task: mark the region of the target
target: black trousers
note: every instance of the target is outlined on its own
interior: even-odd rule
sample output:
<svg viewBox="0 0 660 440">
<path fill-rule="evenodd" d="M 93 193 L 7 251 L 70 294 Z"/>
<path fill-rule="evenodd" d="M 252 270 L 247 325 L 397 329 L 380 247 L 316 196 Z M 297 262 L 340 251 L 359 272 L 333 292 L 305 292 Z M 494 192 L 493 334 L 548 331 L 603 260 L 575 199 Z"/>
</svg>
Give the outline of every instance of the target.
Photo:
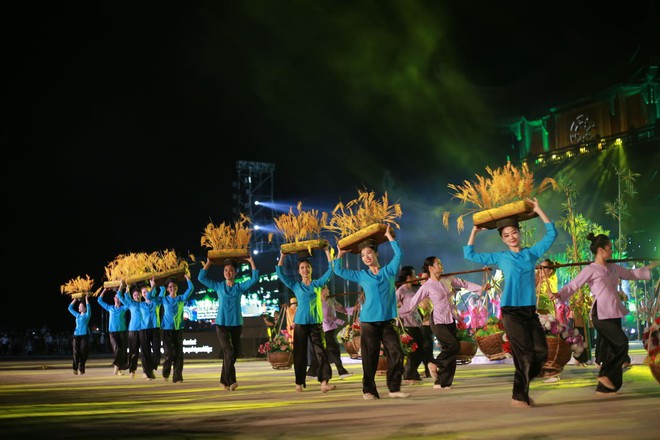
<svg viewBox="0 0 660 440">
<path fill-rule="evenodd" d="M 155 378 L 154 371 L 153 359 L 152 354 L 152 334 L 151 329 L 145 329 L 139 331 L 139 336 L 140 358 L 142 366 L 143 372 L 148 378 Z"/>
<path fill-rule="evenodd" d="M 232 384 L 237 383 L 235 365 L 236 360 L 240 354 L 241 347 L 240 342 L 242 331 L 242 326 L 220 326 L 216 325 L 216 331 L 223 354 L 223 362 L 220 379 L 220 383 L 227 387 L 231 386 Z"/>
<path fill-rule="evenodd" d="M 386 382 L 389 392 L 399 392 L 400 390 L 403 373 L 403 349 L 397 332 L 394 325 L 394 319 L 389 321 L 367 322 L 361 322 L 361 330 L 360 339 L 362 359 L 363 377 L 363 393 L 369 393 L 379 398 L 375 380 L 381 346 L 388 361 L 388 367 L 386 375 Z"/>
<path fill-rule="evenodd" d="M 117 332 L 109 332 L 109 337 L 113 353 L 113 361 L 112 365 L 116 366 L 120 370 L 124 370 L 128 369 L 127 346 L 127 338 L 128 334 L 127 331 L 121 331 Z"/>
<path fill-rule="evenodd" d="M 183 380 L 182 374 L 184 361 L 183 346 L 183 329 L 177 330 L 163 330 L 162 333 L 164 348 L 164 359 L 162 371 L 162 375 L 164 378 L 168 378 L 173 368 L 173 382 L 178 382 Z"/>
<path fill-rule="evenodd" d="M 433 362 L 434 343 L 433 334 L 430 325 L 423 325 L 420 327 L 422 334 L 423 345 L 421 347 L 421 353 L 423 357 L 422 361 L 425 367 L 425 376 L 430 377 L 428 365 Z"/>
<path fill-rule="evenodd" d="M 405 327 L 405 329 L 408 334 L 418 346 L 417 350 L 408 354 L 406 358 L 403 375 L 403 380 L 421 380 L 421 377 L 418 371 L 419 366 L 423 362 L 425 354 L 423 351 L 424 338 L 421 327 Z"/>
<path fill-rule="evenodd" d="M 89 350 L 88 339 L 88 335 L 76 336 L 74 335 L 72 343 L 73 362 L 72 366 L 74 371 L 78 371 L 81 373 L 85 373 L 85 367 L 88 356 Z"/>
<path fill-rule="evenodd" d="M 140 355 L 140 335 L 139 331 L 128 331 L 128 354 L 129 372 L 132 373 L 136 372 L 139 357 Z"/>
<path fill-rule="evenodd" d="M 431 329 L 439 343 L 441 348 L 440 352 L 433 362 L 438 369 L 438 378 L 435 383 L 444 387 L 452 386 L 455 373 L 457 356 L 460 350 L 460 343 L 456 336 L 456 324 L 453 322 L 449 324 L 432 324 Z"/>
<path fill-rule="evenodd" d="M 629 346 L 628 338 L 622 328 L 621 322 L 621 318 L 603 319 L 598 319 L 597 314 L 597 301 L 592 308 L 592 320 L 594 327 L 598 332 L 598 340 L 597 344 L 601 344 L 600 347 L 599 360 L 602 362 L 598 377 L 605 376 L 609 378 L 616 388 L 613 390 L 606 387 L 599 382 L 595 391 L 604 392 L 616 392 L 621 388 L 623 376 L 623 363 L 629 360 L 628 352 Z"/>
<path fill-rule="evenodd" d="M 325 345 L 326 344 L 325 337 L 321 324 L 294 324 L 295 342 L 293 349 L 295 380 L 296 385 L 306 386 L 307 361 L 308 345 L 310 343 L 314 352 L 315 364 L 317 365 L 318 381 L 321 382 L 330 380 L 332 376 L 332 372 L 328 360 L 328 356 Z"/>
<path fill-rule="evenodd" d="M 501 307 L 502 322 L 511 346 L 513 360 L 515 368 L 512 399 L 529 403 L 529 386 L 532 379 L 538 376 L 547 358 L 547 342 L 544 331 L 539 321 L 535 306 L 527 306 L 523 307 Z"/>
<path fill-rule="evenodd" d="M 347 374 L 348 370 L 344 367 L 341 358 L 341 350 L 337 341 L 336 336 L 336 329 L 335 329 L 324 332 L 326 345 L 328 356 L 328 361 L 330 364 L 334 363 L 337 369 L 339 375 Z"/>
</svg>

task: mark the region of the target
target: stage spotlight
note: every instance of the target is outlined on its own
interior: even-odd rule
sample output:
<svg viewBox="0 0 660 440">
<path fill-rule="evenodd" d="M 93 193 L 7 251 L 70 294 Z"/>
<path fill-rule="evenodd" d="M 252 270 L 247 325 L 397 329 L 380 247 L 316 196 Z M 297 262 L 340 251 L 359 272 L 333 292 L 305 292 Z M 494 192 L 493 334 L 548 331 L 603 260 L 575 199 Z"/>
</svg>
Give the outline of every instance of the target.
<svg viewBox="0 0 660 440">
<path fill-rule="evenodd" d="M 257 206 L 261 205 L 260 204 L 260 203 L 258 200 L 253 203 Z"/>
<path fill-rule="evenodd" d="M 254 225 L 254 230 L 258 230 L 262 228 L 258 225 Z"/>
<path fill-rule="evenodd" d="M 259 253 L 260 252 L 256 249 L 254 250 L 253 251 L 253 255 L 258 255 Z"/>
</svg>

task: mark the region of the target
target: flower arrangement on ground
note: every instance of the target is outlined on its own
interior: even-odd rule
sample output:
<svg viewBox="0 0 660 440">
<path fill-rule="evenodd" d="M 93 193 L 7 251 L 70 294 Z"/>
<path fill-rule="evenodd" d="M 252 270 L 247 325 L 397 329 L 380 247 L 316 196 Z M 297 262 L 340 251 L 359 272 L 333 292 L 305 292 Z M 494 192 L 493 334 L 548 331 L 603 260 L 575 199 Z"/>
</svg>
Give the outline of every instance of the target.
<svg viewBox="0 0 660 440">
<path fill-rule="evenodd" d="M 584 339 L 577 329 L 568 327 L 568 326 L 559 322 L 554 315 L 548 314 L 542 314 L 538 316 L 541 324 L 544 329 L 546 336 L 551 336 L 560 337 L 566 341 L 569 344 L 574 357 L 579 357 L 583 352 L 586 345 Z"/>
<path fill-rule="evenodd" d="M 279 352 L 283 352 L 287 353 L 292 351 L 292 346 L 290 340 L 290 336 L 287 330 L 281 330 L 281 332 L 273 337 L 272 339 L 264 343 L 259 346 L 258 351 L 261 354 L 265 354 Z"/>
</svg>

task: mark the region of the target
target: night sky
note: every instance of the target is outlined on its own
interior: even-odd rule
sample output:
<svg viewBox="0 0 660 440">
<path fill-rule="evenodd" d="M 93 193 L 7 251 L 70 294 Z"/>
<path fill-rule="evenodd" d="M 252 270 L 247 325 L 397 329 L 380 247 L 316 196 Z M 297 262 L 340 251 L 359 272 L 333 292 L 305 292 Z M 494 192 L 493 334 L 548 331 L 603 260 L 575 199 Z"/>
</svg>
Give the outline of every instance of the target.
<svg viewBox="0 0 660 440">
<path fill-rule="evenodd" d="M 428 253 L 456 259 L 448 271 L 465 269 L 461 252 L 468 235 L 442 229 L 438 215 L 443 206 L 457 206 L 446 186 L 482 174 L 485 166 L 498 167 L 516 155 L 496 123 L 502 119 L 525 115 L 532 118 L 553 106 L 580 97 L 617 78 L 645 38 L 648 20 L 657 20 L 652 1 L 628 1 L 610 9 L 597 2 L 386 1 L 259 1 L 199 1 L 177 5 L 107 2 L 51 2 L 6 10 L 5 19 L 11 23 L 5 92 L 9 95 L 5 181 L 5 255 L 12 261 L 4 294 L 13 300 L 3 308 L 0 329 L 48 326 L 73 330 L 73 319 L 66 310 L 68 300 L 58 289 L 70 279 L 88 274 L 101 286 L 104 266 L 120 253 L 174 249 L 181 255 L 205 253 L 199 241 L 207 222 L 233 221 L 232 187 L 238 160 L 275 163 L 275 201 L 330 211 L 339 200 L 348 201 L 361 189 L 387 191 L 402 204 L 404 219 L 399 236 L 406 255 L 422 255 L 404 263 L 418 266 Z M 406 212 L 428 213 L 424 222 L 405 220 Z M 559 211 L 560 200 L 553 201 L 547 211 Z"/>
</svg>

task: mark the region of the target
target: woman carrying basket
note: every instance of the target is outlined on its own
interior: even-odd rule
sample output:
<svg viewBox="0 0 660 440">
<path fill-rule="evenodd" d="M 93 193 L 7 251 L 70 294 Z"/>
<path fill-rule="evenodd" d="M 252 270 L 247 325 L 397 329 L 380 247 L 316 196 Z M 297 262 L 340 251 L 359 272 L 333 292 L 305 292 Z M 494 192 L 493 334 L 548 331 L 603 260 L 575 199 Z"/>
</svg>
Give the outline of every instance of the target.
<svg viewBox="0 0 660 440">
<path fill-rule="evenodd" d="M 557 235 L 555 227 L 541 208 L 536 198 L 529 200 L 533 205 L 533 210 L 544 223 L 546 230 L 545 236 L 530 248 L 522 247 L 518 222 L 510 219 L 501 220 L 498 225 L 498 231 L 508 250 L 497 252 L 479 253 L 474 250 L 475 236 L 484 228 L 474 226 L 464 251 L 464 259 L 485 265 L 497 264 L 502 271 L 505 281 L 501 301 L 502 323 L 511 345 L 515 371 L 511 406 L 516 407 L 529 407 L 534 403 L 529 397 L 529 385 L 531 380 L 538 376 L 547 358 L 547 341 L 536 311 L 536 297 L 534 271 L 537 261 L 551 246 Z"/>
</svg>

